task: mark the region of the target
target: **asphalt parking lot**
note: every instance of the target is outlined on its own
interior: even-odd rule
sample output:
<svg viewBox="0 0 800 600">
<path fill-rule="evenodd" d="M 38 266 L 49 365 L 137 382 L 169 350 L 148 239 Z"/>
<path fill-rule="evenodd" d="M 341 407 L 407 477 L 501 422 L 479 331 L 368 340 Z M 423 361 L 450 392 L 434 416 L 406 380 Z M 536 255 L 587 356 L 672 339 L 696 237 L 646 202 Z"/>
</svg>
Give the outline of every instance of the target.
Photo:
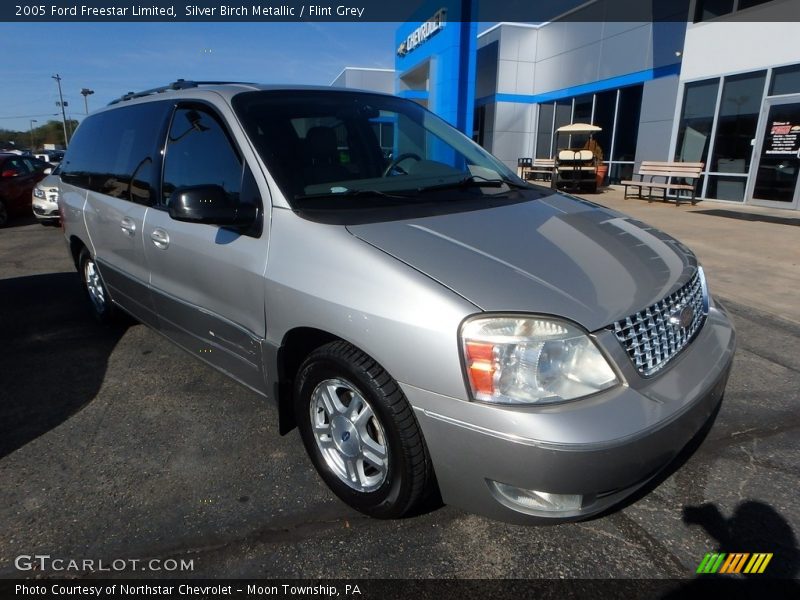
<svg viewBox="0 0 800 600">
<path fill-rule="evenodd" d="M 16 556 L 40 554 L 79 559 L 159 558 L 192 559 L 194 571 L 170 574 L 196 577 L 587 578 L 691 578 L 707 551 L 774 552 L 768 575 L 797 578 L 800 573 L 798 481 L 800 465 L 800 327 L 726 298 L 738 332 L 739 346 L 724 403 L 712 430 L 680 469 L 661 479 L 628 505 L 590 522 L 526 528 L 495 522 L 446 506 L 404 521 L 382 521 L 366 518 L 338 501 L 316 475 L 296 433 L 278 436 L 275 409 L 251 392 L 220 375 L 140 324 L 103 329 L 90 317 L 74 267 L 68 257 L 60 229 L 18 221 L 0 235 L 0 578 L 32 576 L 15 568 Z M 124 571 L 123 576 L 161 576 L 166 573 Z"/>
</svg>

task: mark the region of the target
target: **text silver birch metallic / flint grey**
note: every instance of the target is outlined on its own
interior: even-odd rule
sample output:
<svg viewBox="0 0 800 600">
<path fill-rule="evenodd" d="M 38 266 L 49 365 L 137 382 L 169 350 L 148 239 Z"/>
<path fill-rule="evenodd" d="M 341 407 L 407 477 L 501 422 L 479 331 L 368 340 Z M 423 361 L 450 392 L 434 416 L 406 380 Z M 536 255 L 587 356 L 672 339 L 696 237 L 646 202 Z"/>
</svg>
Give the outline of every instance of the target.
<svg viewBox="0 0 800 600">
<path fill-rule="evenodd" d="M 332 490 L 352 507 L 380 518 L 414 513 L 436 499 L 500 520 L 523 523 L 584 518 L 608 509 L 653 479 L 693 439 L 709 427 L 722 401 L 735 347 L 735 334 L 725 310 L 709 294 L 704 274 L 691 250 L 659 230 L 584 200 L 525 183 L 499 161 L 417 104 L 387 95 L 321 88 L 178 81 L 165 87 L 124 96 L 82 122 L 61 167 L 60 210 L 66 238 L 97 319 L 107 322 L 120 308 L 278 405 L 281 433 L 298 427 L 312 463 Z"/>
</svg>

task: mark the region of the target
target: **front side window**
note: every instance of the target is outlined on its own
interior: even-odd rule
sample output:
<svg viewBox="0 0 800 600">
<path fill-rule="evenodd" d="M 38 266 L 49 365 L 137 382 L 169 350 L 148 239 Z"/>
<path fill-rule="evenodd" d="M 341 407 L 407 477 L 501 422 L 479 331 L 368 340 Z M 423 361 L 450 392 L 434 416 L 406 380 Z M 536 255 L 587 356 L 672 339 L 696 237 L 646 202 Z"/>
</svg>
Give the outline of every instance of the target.
<svg viewBox="0 0 800 600">
<path fill-rule="evenodd" d="M 336 208 L 338 198 L 358 199 L 357 206 L 368 206 L 373 199 L 414 202 L 421 195 L 432 202 L 439 199 L 435 192 L 447 188 L 451 199 L 466 195 L 507 193 L 510 186 L 525 186 L 507 167 L 442 120 L 413 102 L 395 97 L 364 93 L 300 90 L 289 92 L 262 91 L 241 93 L 234 98 L 233 105 L 248 135 L 291 205 L 315 198 L 325 203 L 326 208 Z"/>
<path fill-rule="evenodd" d="M 238 202 L 240 197 L 243 169 L 243 162 L 224 126 L 213 112 L 203 107 L 179 107 L 174 114 L 169 133 L 163 172 L 162 205 L 168 206 L 171 194 L 180 188 L 204 185 L 217 185 L 223 188 L 232 202 Z"/>
</svg>

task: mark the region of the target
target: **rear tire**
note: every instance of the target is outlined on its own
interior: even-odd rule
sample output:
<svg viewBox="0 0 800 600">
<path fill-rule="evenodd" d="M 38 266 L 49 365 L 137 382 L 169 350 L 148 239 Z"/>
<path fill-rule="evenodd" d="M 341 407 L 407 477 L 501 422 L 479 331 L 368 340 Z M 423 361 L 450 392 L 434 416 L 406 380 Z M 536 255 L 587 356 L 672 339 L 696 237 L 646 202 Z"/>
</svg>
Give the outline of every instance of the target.
<svg viewBox="0 0 800 600">
<path fill-rule="evenodd" d="M 83 286 L 87 294 L 89 302 L 90 309 L 93 315 L 100 323 L 105 324 L 111 323 L 116 318 L 116 311 L 103 281 L 96 263 L 90 252 L 84 247 L 80 252 L 78 262 L 78 266 Z"/>
<path fill-rule="evenodd" d="M 434 487 L 433 470 L 425 443 L 413 412 L 399 386 L 379 364 L 358 349 L 342 340 L 323 345 L 309 355 L 298 370 L 294 392 L 296 421 L 307 452 L 319 474 L 334 493 L 347 504 L 359 511 L 377 518 L 398 518 L 421 507 Z"/>
<path fill-rule="evenodd" d="M 4 227 L 8 221 L 8 213 L 6 205 L 4 201 L 0 198 L 0 227 Z"/>
</svg>

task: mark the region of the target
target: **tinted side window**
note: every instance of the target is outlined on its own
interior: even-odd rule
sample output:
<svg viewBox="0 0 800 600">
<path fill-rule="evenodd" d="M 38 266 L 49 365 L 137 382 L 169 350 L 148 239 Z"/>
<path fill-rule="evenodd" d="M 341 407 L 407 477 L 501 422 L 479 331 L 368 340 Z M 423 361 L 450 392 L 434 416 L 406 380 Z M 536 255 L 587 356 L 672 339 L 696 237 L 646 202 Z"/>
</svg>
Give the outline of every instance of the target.
<svg viewBox="0 0 800 600">
<path fill-rule="evenodd" d="M 167 205 L 171 194 L 178 188 L 201 185 L 220 185 L 234 202 L 239 202 L 242 182 L 243 162 L 222 124 L 212 112 L 201 107 L 180 107 L 175 112 L 169 134 L 163 175 L 162 204 Z"/>
<path fill-rule="evenodd" d="M 34 158 L 24 158 L 23 161 L 31 173 L 32 172 L 36 172 L 44 170 L 48 165 L 42 161 Z"/>
<path fill-rule="evenodd" d="M 3 170 L 13 171 L 19 176 L 28 174 L 31 171 L 22 159 L 17 157 L 14 157 L 7 159 L 3 166 Z"/>
<path fill-rule="evenodd" d="M 62 181 L 83 188 L 89 188 L 89 178 L 92 168 L 92 163 L 95 156 L 95 148 L 101 135 L 102 123 L 105 113 L 86 117 L 75 132 L 71 140 L 62 163 Z"/>
<path fill-rule="evenodd" d="M 115 197 L 147 205 L 155 201 L 154 173 L 155 165 L 154 158 L 158 156 L 159 143 L 170 108 L 169 102 L 157 102 L 118 108 L 88 117 L 77 130 L 64 159 L 61 178 L 69 183 Z"/>
</svg>

